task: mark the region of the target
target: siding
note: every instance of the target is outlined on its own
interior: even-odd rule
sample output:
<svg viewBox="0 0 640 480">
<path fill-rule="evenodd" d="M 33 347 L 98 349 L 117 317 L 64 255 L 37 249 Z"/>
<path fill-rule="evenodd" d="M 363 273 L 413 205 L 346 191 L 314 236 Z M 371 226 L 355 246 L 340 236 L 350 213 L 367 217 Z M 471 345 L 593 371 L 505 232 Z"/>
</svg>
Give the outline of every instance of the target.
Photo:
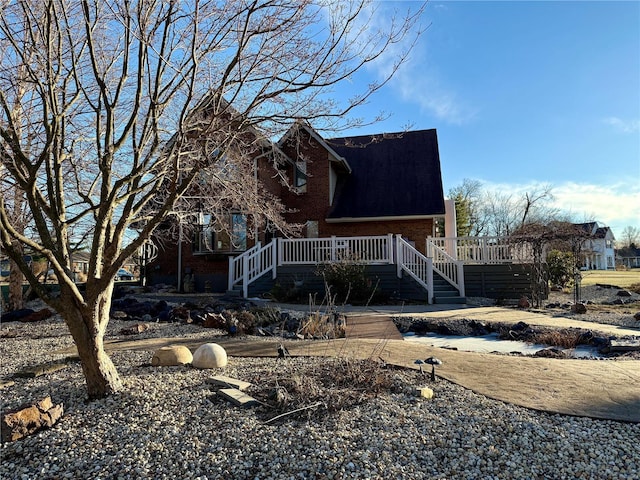
<svg viewBox="0 0 640 480">
<path fill-rule="evenodd" d="M 495 299 L 517 299 L 524 295 L 531 296 L 531 281 L 532 269 L 531 265 L 515 264 L 501 264 L 497 265 L 464 265 L 465 289 L 465 293 L 467 297 L 483 297 Z"/>
</svg>

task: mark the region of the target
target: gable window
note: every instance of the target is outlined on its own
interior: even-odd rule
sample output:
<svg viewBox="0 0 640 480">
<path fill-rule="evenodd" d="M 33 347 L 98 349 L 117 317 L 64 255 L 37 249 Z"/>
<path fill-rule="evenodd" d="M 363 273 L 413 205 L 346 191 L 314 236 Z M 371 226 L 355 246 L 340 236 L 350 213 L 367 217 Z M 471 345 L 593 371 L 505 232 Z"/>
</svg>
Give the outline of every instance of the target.
<svg viewBox="0 0 640 480">
<path fill-rule="evenodd" d="M 193 253 L 197 254 L 214 253 L 232 253 L 246 250 L 247 234 L 247 228 L 246 215 L 238 213 L 228 213 L 222 222 L 216 222 L 214 218 L 209 214 L 202 214 L 199 224 L 200 223 L 195 233 L 192 247 Z"/>
<path fill-rule="evenodd" d="M 302 193 L 306 192 L 307 180 L 307 162 L 304 160 L 298 160 L 295 162 L 294 181 L 294 187 L 298 193 Z"/>
</svg>

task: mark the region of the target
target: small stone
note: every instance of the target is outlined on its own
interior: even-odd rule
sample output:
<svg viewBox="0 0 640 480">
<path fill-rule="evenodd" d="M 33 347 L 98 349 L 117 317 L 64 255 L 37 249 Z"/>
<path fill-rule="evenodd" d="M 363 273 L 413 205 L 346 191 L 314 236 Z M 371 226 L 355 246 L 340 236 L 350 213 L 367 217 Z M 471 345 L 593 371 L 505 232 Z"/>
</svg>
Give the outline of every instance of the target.
<svg viewBox="0 0 640 480">
<path fill-rule="evenodd" d="M 201 345 L 194 353 L 192 365 L 197 368 L 205 369 L 225 367 L 228 363 L 227 354 L 223 347 L 214 343 L 209 343 Z"/>
<path fill-rule="evenodd" d="M 617 296 L 622 297 L 630 297 L 633 295 L 627 290 L 620 290 L 617 292 Z"/>
<path fill-rule="evenodd" d="M 433 390 L 431 388 L 427 387 L 419 387 L 415 389 L 415 395 L 419 397 L 422 397 L 428 399 L 432 399 L 434 394 Z"/>
<path fill-rule="evenodd" d="M 634 319 L 638 321 L 640 321 L 640 311 L 634 314 Z"/>
<path fill-rule="evenodd" d="M 187 347 L 175 345 L 173 346 L 162 347 L 155 352 L 152 358 L 151 362 L 153 366 L 175 366 L 188 364 L 193 362 L 193 356 Z"/>
</svg>

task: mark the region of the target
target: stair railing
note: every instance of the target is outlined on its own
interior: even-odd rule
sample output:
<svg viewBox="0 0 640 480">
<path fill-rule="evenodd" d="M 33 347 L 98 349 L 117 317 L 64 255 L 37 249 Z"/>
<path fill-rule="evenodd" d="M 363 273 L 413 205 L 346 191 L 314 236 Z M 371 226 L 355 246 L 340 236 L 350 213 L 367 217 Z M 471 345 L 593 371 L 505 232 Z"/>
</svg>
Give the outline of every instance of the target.
<svg viewBox="0 0 640 480">
<path fill-rule="evenodd" d="M 242 285 L 242 294 L 246 298 L 248 294 L 248 286 L 254 281 L 270 270 L 272 271 L 272 278 L 276 277 L 276 242 L 275 239 L 263 247 L 258 241 L 255 246 L 236 257 L 229 257 L 228 289 L 232 291 L 237 284 Z"/>
<path fill-rule="evenodd" d="M 404 271 L 428 292 L 428 301 L 432 303 L 434 294 L 433 287 L 433 268 L 432 259 L 425 256 L 399 235 L 396 235 L 396 256 L 397 274 L 400 279 Z"/>
<path fill-rule="evenodd" d="M 426 249 L 427 257 L 432 259 L 433 269 L 443 278 L 459 291 L 461 297 L 465 297 L 463 262 L 456 259 L 449 255 L 446 251 L 435 244 L 429 237 L 426 242 Z"/>
</svg>

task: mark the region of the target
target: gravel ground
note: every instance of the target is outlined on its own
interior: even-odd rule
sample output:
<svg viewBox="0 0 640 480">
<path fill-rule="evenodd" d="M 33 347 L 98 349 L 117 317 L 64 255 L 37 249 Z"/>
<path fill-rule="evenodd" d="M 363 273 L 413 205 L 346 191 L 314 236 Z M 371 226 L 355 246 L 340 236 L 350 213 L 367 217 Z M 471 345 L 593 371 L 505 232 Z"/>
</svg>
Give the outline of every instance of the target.
<svg viewBox="0 0 640 480">
<path fill-rule="evenodd" d="M 122 394 L 86 404 L 83 377 L 78 363 L 70 363 L 66 369 L 36 378 L 16 379 L 16 385 L 2 390 L 2 411 L 51 395 L 53 403 L 64 403 L 65 415 L 53 428 L 12 443 L 2 444 L 0 479 L 136 479 L 140 478 L 239 479 L 323 479 L 327 478 L 470 479 L 635 479 L 640 477 L 640 429 L 638 425 L 541 413 L 489 399 L 441 379 L 431 385 L 435 397 L 429 400 L 412 396 L 413 388 L 426 383 L 416 370 L 381 370 L 369 388 L 339 385 L 319 391 L 310 379 L 315 371 L 350 372 L 355 365 L 344 360 L 295 358 L 281 361 L 269 358 L 231 358 L 226 369 L 212 372 L 185 367 L 149 367 L 152 351 L 118 351 L 111 355 L 127 389 Z M 37 324 L 10 323 L 2 326 L 0 377 L 8 377 L 23 367 L 58 359 L 50 352 L 73 344 L 64 325 L 57 317 Z M 246 410 L 233 407 L 217 397 L 206 379 L 221 373 L 255 383 L 249 393 L 271 405 Z M 141 337 L 180 335 L 198 338 L 211 335 L 213 331 L 190 325 L 154 324 Z M 295 401 L 277 409 L 268 394 L 273 385 L 287 386 Z M 318 407 L 268 423 L 268 419 L 301 406 L 314 405 L 319 397 L 322 401 Z M 115 339 L 120 329 L 135 322 L 111 321 L 107 335 Z M 329 408 L 338 394 L 350 399 L 341 410 Z M 389 386 L 375 392 L 376 381 Z M 307 385 L 296 393 L 294 385 Z"/>
</svg>

